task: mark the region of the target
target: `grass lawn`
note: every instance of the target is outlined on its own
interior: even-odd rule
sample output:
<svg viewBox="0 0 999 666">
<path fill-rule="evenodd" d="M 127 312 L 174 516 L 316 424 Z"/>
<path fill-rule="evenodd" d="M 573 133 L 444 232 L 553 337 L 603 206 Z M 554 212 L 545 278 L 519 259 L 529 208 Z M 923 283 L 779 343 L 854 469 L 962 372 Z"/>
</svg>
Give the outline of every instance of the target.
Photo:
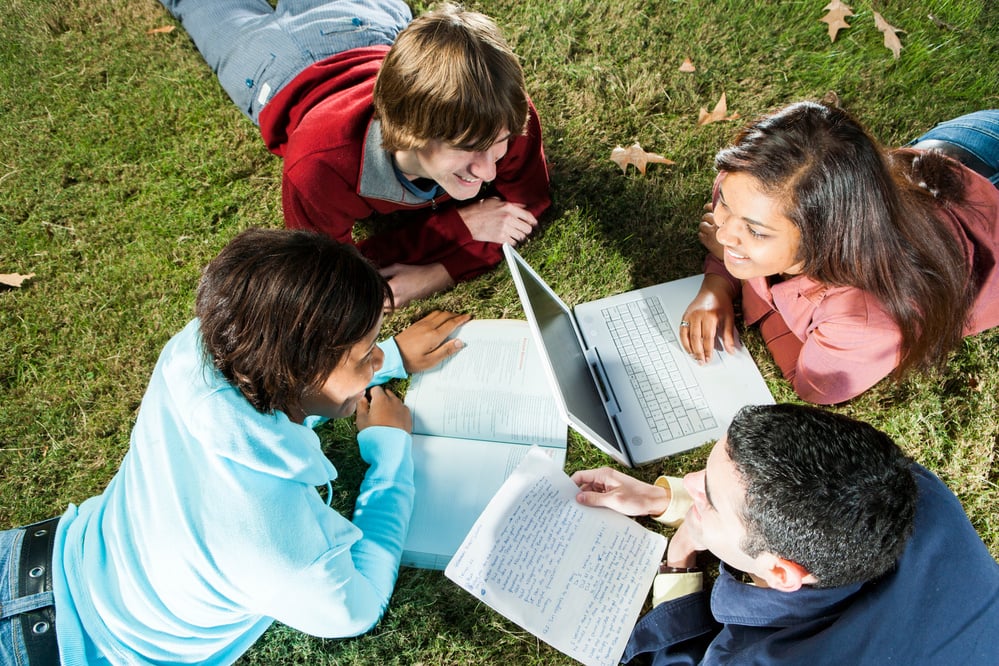
<svg viewBox="0 0 999 666">
<path fill-rule="evenodd" d="M 201 267 L 239 231 L 252 226 L 281 227 L 280 160 L 266 151 L 255 126 L 233 107 L 182 30 L 147 34 L 173 22 L 156 0 L 6 0 L 0 29 L 0 273 L 36 274 L 21 289 L 0 290 L 0 527 L 10 527 L 53 516 L 105 488 L 128 447 L 130 429 L 159 350 L 192 316 L 194 291 Z M 697 112 L 727 94 L 729 110 L 747 119 L 795 99 L 817 99 L 831 91 L 887 145 L 899 145 L 942 120 L 981 108 L 999 108 L 999 4 L 990 0 L 855 1 L 851 26 L 831 43 L 821 18 L 827 0 L 768 2 L 649 0 L 495 0 L 469 3 L 495 18 L 522 59 L 531 93 L 543 121 L 555 205 L 522 253 L 569 303 L 699 272 L 703 255 L 695 229 L 713 178 L 712 155 L 730 139 L 741 121 L 696 126 Z M 999 425 L 999 330 L 966 340 L 943 373 L 880 386 L 836 410 L 868 421 L 891 433 L 913 457 L 941 475 L 953 487 L 993 555 L 999 555 Z M 343 641 L 319 640 L 277 625 L 240 662 L 244 664 L 552 664 L 573 663 L 465 594 L 437 572 L 402 570 L 390 610 L 369 635 Z M 471 312 L 480 318 L 522 318 L 512 282 L 502 269 L 434 298 L 413 304 L 386 321 L 392 333 L 434 307 Z M 328 453 L 341 472 L 335 505 L 348 512 L 362 471 L 349 422 L 323 431 Z M 623 173 L 609 158 L 612 147 L 636 142 L 677 162 Z M 796 400 L 754 331 L 744 336 L 778 401 Z M 643 478 L 698 469 L 706 448 L 636 470 Z M 873 9 L 903 32 L 901 58 L 895 61 L 874 24 Z M 573 434 L 568 471 L 609 462 Z M 686 56 L 698 67 L 693 74 L 677 69 Z"/>
</svg>

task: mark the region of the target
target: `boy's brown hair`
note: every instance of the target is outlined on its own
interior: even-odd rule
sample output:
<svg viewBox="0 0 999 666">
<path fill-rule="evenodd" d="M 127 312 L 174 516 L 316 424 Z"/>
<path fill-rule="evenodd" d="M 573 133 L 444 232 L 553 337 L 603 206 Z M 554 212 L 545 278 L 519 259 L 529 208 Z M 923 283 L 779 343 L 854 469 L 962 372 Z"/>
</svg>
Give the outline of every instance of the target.
<svg viewBox="0 0 999 666">
<path fill-rule="evenodd" d="M 522 134 L 528 118 L 528 103 L 523 73 L 518 60 L 491 19 L 480 13 L 468 11 L 458 5 L 446 3 L 415 19 L 400 33 L 381 67 L 373 92 L 375 113 L 382 123 L 382 147 L 387 151 L 420 149 L 433 139 L 455 146 L 474 150 L 485 150 L 505 133 Z"/>
</svg>

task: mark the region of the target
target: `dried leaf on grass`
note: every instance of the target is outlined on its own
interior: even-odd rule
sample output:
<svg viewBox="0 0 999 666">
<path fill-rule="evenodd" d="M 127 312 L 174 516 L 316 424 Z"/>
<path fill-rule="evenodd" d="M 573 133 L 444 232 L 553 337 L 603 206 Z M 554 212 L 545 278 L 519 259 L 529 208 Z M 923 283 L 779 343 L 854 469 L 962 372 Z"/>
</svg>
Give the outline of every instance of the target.
<svg viewBox="0 0 999 666">
<path fill-rule="evenodd" d="M 170 33 L 174 31 L 176 26 L 172 25 L 167 25 L 145 31 L 147 35 L 161 34 Z"/>
<path fill-rule="evenodd" d="M 846 17 L 855 16 L 851 7 L 838 0 L 832 0 L 824 9 L 828 13 L 819 20 L 828 24 L 828 33 L 831 41 L 835 41 L 838 31 L 841 29 L 852 27 L 845 21 Z"/>
<path fill-rule="evenodd" d="M 877 11 L 873 11 L 876 28 L 884 34 L 884 46 L 892 51 L 895 59 L 900 58 L 900 52 L 903 47 L 896 33 L 906 32 L 890 25 Z"/>
<path fill-rule="evenodd" d="M 679 67 L 679 71 L 688 73 L 695 72 L 696 68 L 688 56 Z"/>
<path fill-rule="evenodd" d="M 619 145 L 612 150 L 610 159 L 616 163 L 621 167 L 622 171 L 626 173 L 628 164 L 633 164 L 643 176 L 646 172 L 646 167 L 648 163 L 659 163 L 671 165 L 676 163 L 660 155 L 644 151 L 637 141 L 633 145 L 626 149 Z"/>
<path fill-rule="evenodd" d="M 32 278 L 36 275 L 32 273 L 25 275 L 15 273 L 13 274 L 0 274 L 0 285 L 15 288 L 20 288 L 24 281 Z"/>
<path fill-rule="evenodd" d="M 718 102 L 713 110 L 709 113 L 704 106 L 700 110 L 697 125 L 703 125 L 715 122 L 735 120 L 740 117 L 737 112 L 727 116 L 727 104 L 726 93 L 723 92 Z"/>
</svg>

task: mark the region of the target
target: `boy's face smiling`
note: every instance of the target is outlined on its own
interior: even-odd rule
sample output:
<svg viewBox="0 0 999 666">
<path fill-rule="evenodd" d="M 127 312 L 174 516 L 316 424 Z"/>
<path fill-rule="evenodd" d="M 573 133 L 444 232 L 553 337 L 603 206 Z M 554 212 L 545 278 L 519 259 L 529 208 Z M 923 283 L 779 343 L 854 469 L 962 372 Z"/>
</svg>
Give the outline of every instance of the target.
<svg viewBox="0 0 999 666">
<path fill-rule="evenodd" d="M 467 200 L 476 196 L 484 184 L 495 179 L 497 171 L 496 164 L 507 152 L 511 134 L 503 132 L 494 143 L 484 150 L 476 151 L 469 147 L 455 146 L 440 140 L 431 140 L 422 148 L 406 151 L 396 151 L 395 156 L 397 165 L 404 175 L 412 180 L 419 178 L 426 178 L 434 181 L 439 185 L 455 200 Z"/>
</svg>

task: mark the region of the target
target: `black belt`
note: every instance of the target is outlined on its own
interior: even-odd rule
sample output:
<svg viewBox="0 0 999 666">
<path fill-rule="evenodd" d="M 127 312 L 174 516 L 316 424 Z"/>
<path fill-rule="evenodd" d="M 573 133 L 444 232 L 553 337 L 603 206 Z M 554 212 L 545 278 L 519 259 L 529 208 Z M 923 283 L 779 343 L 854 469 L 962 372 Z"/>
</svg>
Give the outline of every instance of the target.
<svg viewBox="0 0 999 666">
<path fill-rule="evenodd" d="M 19 564 L 18 581 L 18 590 L 21 597 L 52 591 L 52 558 L 56 529 L 59 519 L 58 517 L 23 527 L 24 533 Z M 23 637 L 30 666 L 59 666 L 59 656 L 55 620 L 55 606 L 51 605 L 24 612 L 20 616 Z"/>
<path fill-rule="evenodd" d="M 948 156 L 960 162 L 965 166 L 985 177 L 991 179 L 998 171 L 980 159 L 975 155 L 963 147 L 945 140 L 929 139 L 916 143 L 910 147 L 921 150 L 938 150 Z"/>
</svg>

